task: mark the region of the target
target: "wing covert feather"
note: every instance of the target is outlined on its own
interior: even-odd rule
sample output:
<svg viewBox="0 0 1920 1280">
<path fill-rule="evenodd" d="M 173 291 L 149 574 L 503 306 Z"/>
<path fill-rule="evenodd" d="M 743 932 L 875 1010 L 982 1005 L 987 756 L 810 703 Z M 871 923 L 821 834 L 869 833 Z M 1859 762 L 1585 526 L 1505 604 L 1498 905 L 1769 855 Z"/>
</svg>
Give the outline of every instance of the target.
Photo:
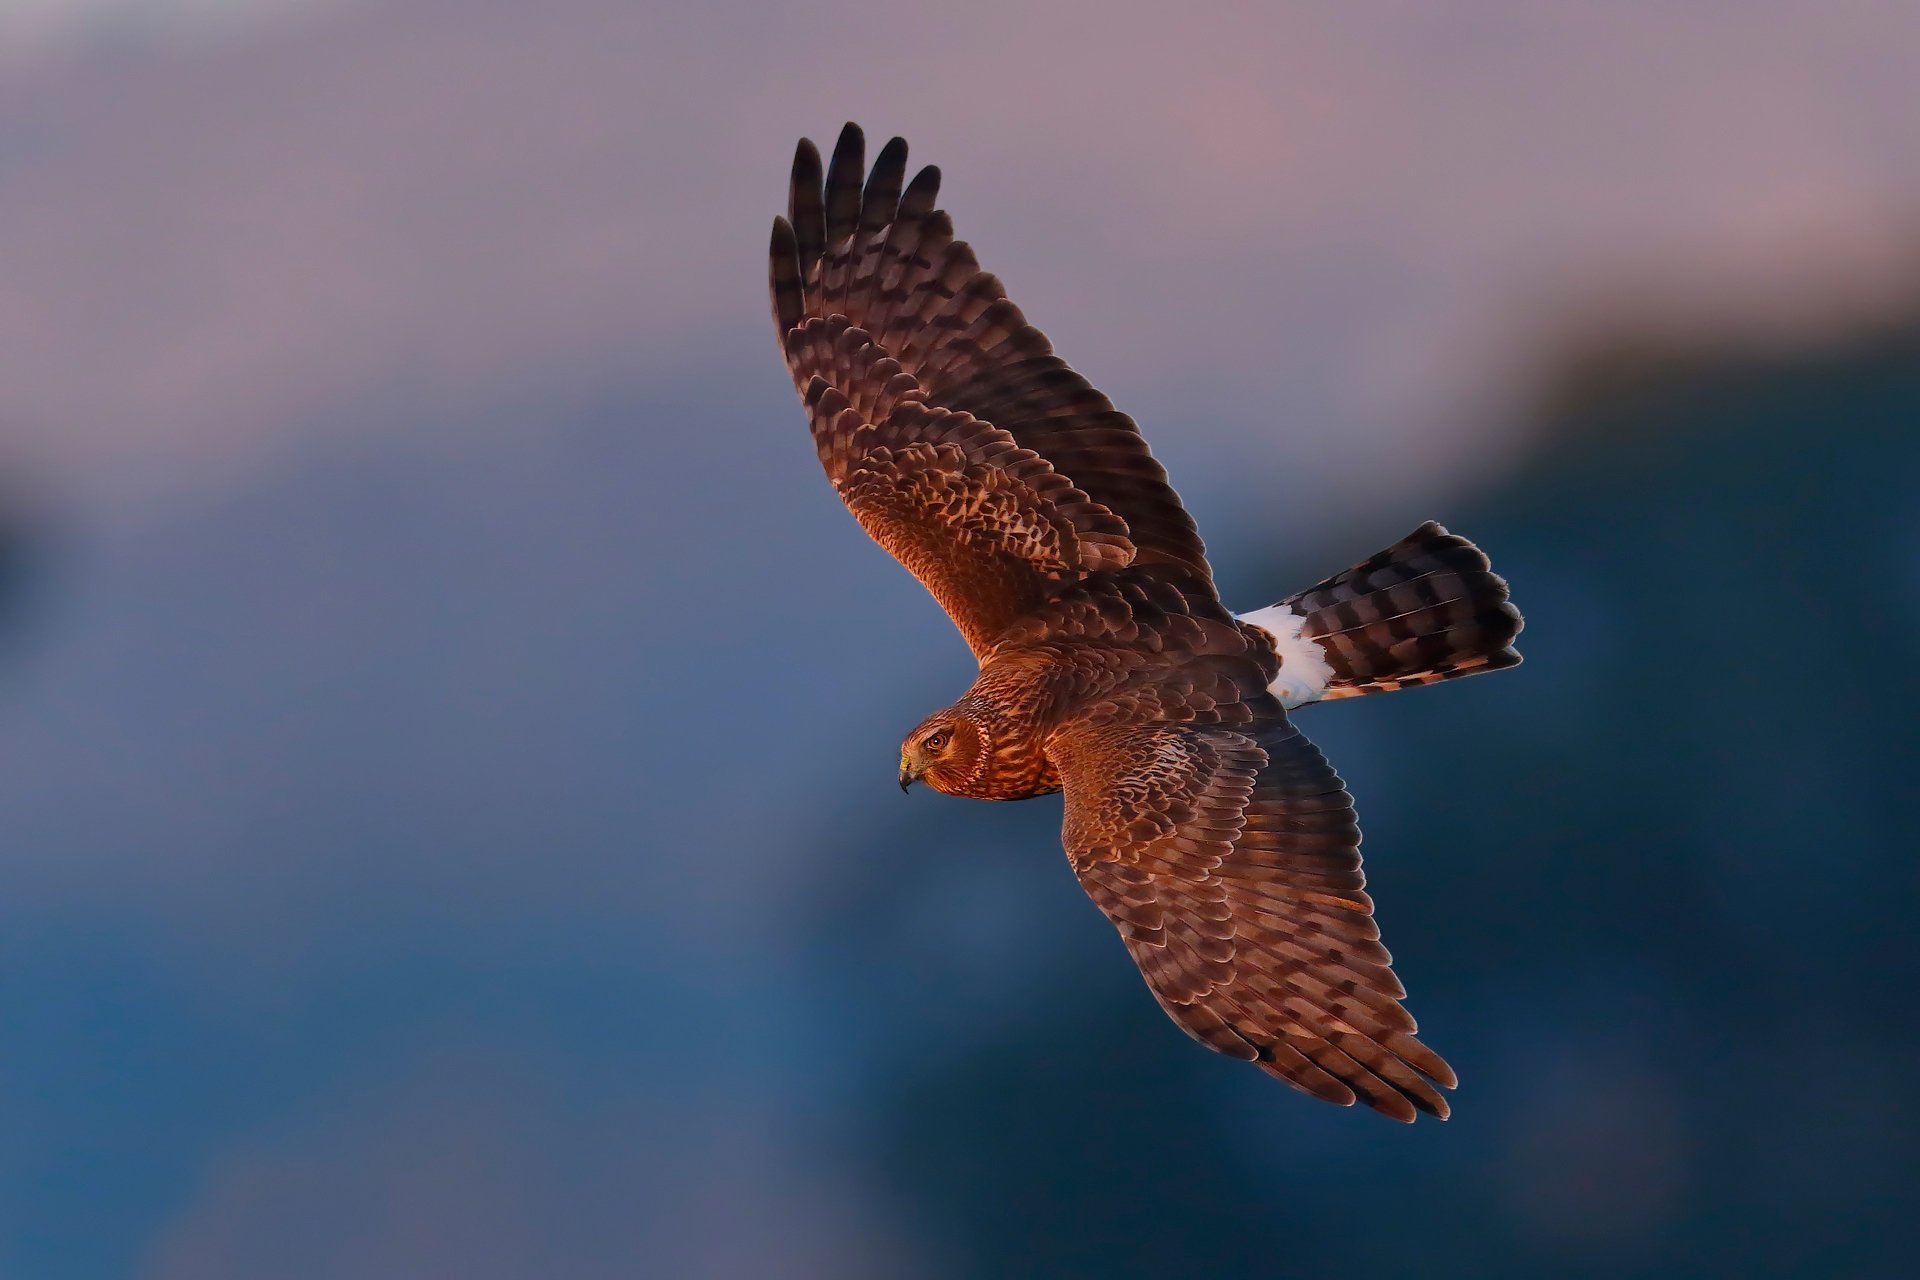
<svg viewBox="0 0 1920 1280">
<path fill-rule="evenodd" d="M 1320 1098 L 1344 1105 L 1358 1100 L 1403 1122 L 1422 1112 L 1444 1118 L 1449 1108 L 1439 1089 L 1456 1085 L 1452 1069 L 1419 1040 L 1374 921 L 1358 855 L 1359 833 L 1347 791 L 1318 751 L 1281 715 L 1262 725 L 1240 729 L 1163 724 L 1068 727 L 1051 746 L 1067 798 L 1062 840 L 1082 885 L 1116 927 L 1162 1007 L 1195 1038 Z"/>
<path fill-rule="evenodd" d="M 906 181 L 907 148 L 900 138 L 888 142 L 865 174 L 863 134 L 849 123 L 825 165 L 813 144 L 803 139 L 795 153 L 786 218 L 775 219 L 769 262 L 774 317 L 797 389 L 814 405 L 818 378 L 870 427 L 879 429 L 908 402 L 958 415 L 944 430 L 963 420 L 999 431 L 1011 445 L 1039 459 L 1080 506 L 1066 521 L 1085 534 L 1085 512 L 1100 511 L 1098 536 L 1064 565 L 1044 556 L 1028 577 L 1026 597 L 1036 602 L 1061 582 L 1128 563 L 1160 567 L 1211 593 L 1210 571 L 1195 527 L 1132 421 L 1061 360 L 954 232 L 948 215 L 934 207 L 941 174 L 930 165 Z M 871 439 L 836 417 L 827 422 L 842 469 L 861 465 L 847 450 Z M 951 614 L 967 574 L 948 572 L 944 588 L 927 583 Z M 981 617 L 954 616 L 972 644 L 985 625 Z M 943 535 L 933 526 L 910 539 L 924 550 Z M 998 582 L 1018 572 L 1018 554 L 992 571 Z M 1050 498 L 1037 490 L 1027 519 L 1038 520 Z M 929 521 L 951 508 L 935 504 L 921 509 Z M 902 534 L 896 513 L 889 548 L 896 551 Z M 859 333 L 862 342 L 840 349 L 845 333 Z M 922 415 L 908 429 L 927 429 L 935 420 Z M 816 440 L 822 439 L 822 418 L 814 414 Z M 839 325 L 829 336 L 816 326 Z"/>
<path fill-rule="evenodd" d="M 928 404 L 919 386 L 859 330 L 838 317 L 808 320 L 787 336 L 789 363 L 806 382 L 803 394 L 819 457 L 829 478 L 862 527 L 920 580 L 953 619 L 975 654 L 985 656 L 997 636 L 1036 608 L 1063 582 L 1124 567 L 1134 554 L 1124 522 L 1090 499 L 1031 450 L 1021 448 L 1006 431 L 963 412 Z"/>
</svg>

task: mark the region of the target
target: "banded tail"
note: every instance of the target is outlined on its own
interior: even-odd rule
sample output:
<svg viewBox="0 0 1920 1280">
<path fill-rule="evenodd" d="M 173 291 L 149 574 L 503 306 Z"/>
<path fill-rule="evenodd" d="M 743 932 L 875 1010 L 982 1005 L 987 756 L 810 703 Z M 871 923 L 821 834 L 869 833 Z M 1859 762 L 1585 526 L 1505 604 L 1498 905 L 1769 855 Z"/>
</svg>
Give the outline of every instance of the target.
<svg viewBox="0 0 1920 1280">
<path fill-rule="evenodd" d="M 1239 617 L 1272 637 L 1282 667 L 1270 690 L 1286 707 L 1432 683 L 1518 665 L 1522 659 L 1512 645 L 1524 622 L 1509 598 L 1508 583 L 1492 572 L 1487 556 L 1470 541 L 1429 520 L 1405 538 L 1354 567 L 1278 603 Z"/>
</svg>

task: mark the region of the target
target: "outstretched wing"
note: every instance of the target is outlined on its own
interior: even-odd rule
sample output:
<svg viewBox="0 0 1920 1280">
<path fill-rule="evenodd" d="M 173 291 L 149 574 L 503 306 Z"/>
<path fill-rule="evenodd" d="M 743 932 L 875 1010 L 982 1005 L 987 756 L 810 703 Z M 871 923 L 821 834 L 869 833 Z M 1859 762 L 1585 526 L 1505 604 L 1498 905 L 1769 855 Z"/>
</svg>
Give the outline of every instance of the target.
<svg viewBox="0 0 1920 1280">
<path fill-rule="evenodd" d="M 1019 447 L 1007 432 L 968 413 L 929 404 L 916 384 L 859 329 L 839 315 L 808 320 L 787 334 L 788 359 L 801 386 L 819 455 L 830 480 L 866 531 L 921 580 L 953 619 L 975 654 L 984 657 L 996 636 L 1044 601 L 1058 585 L 1099 571 L 1125 567 L 1135 555 L 1125 522 L 1076 488 L 1033 451 Z"/>
<path fill-rule="evenodd" d="M 928 586 L 980 654 L 988 640 L 1064 581 L 1129 564 L 1164 566 L 1211 589 L 1203 543 L 1133 422 L 1062 361 L 953 232 L 949 216 L 934 207 L 940 173 L 930 166 L 905 183 L 906 145 L 893 138 L 864 174 L 864 135 L 849 123 L 825 172 L 813 143 L 802 139 L 794 161 L 788 218 L 775 219 L 769 258 L 775 323 L 828 475 L 864 527 Z"/>
<path fill-rule="evenodd" d="M 1344 1105 L 1359 1101 L 1404 1122 L 1422 1111 L 1445 1119 L 1449 1108 L 1438 1088 L 1457 1084 L 1448 1064 L 1419 1041 L 1364 892 L 1352 799 L 1318 750 L 1280 713 L 1256 713 L 1253 724 L 1109 723 L 1065 729 L 1049 747 L 1065 789 L 1064 845 L 1083 886 L 1115 925 L 1161 1005 L 1193 1037 L 1318 1097 Z"/>
</svg>

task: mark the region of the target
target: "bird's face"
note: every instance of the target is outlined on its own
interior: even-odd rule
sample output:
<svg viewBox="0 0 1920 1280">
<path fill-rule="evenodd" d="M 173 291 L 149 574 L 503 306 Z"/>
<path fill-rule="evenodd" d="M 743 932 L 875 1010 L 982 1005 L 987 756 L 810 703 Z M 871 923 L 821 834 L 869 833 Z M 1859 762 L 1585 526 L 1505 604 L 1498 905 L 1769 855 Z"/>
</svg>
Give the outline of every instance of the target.
<svg viewBox="0 0 1920 1280">
<path fill-rule="evenodd" d="M 982 728 L 975 718 L 956 708 L 931 716 L 907 736 L 901 747 L 899 782 L 904 792 L 913 782 L 923 780 L 936 790 L 950 794 L 964 794 L 968 784 L 982 769 L 986 756 L 986 743 Z"/>
</svg>

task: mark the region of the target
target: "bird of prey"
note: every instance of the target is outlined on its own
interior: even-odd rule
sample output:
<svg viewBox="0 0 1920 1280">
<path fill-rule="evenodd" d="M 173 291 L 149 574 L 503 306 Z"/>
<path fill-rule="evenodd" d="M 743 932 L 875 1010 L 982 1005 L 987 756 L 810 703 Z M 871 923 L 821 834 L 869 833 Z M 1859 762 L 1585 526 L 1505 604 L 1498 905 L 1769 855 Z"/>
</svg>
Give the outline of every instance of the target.
<svg viewBox="0 0 1920 1280">
<path fill-rule="evenodd" d="M 1345 785 L 1289 718 L 1299 706 L 1514 667 L 1521 617 L 1477 546 L 1430 521 L 1379 554 L 1277 603 L 1236 617 L 1219 600 L 1200 535 L 1133 422 L 1056 354 L 934 205 L 941 174 L 929 166 L 906 182 L 906 144 L 894 137 L 866 171 L 862 130 L 848 123 L 828 165 L 805 138 L 793 158 L 788 213 L 773 222 L 769 276 L 776 329 L 829 481 L 861 526 L 920 580 L 955 622 L 980 665 L 972 687 L 905 737 L 898 778 L 961 797 L 1010 801 L 1064 791 L 1063 845 L 1082 886 L 1115 926 L 1161 1006 L 1191 1036 L 1319 1098 L 1411 1121 L 1421 1112 L 1445 1119 L 1456 1073 L 1418 1038 L 1363 889 L 1357 820 Z"/>
</svg>

